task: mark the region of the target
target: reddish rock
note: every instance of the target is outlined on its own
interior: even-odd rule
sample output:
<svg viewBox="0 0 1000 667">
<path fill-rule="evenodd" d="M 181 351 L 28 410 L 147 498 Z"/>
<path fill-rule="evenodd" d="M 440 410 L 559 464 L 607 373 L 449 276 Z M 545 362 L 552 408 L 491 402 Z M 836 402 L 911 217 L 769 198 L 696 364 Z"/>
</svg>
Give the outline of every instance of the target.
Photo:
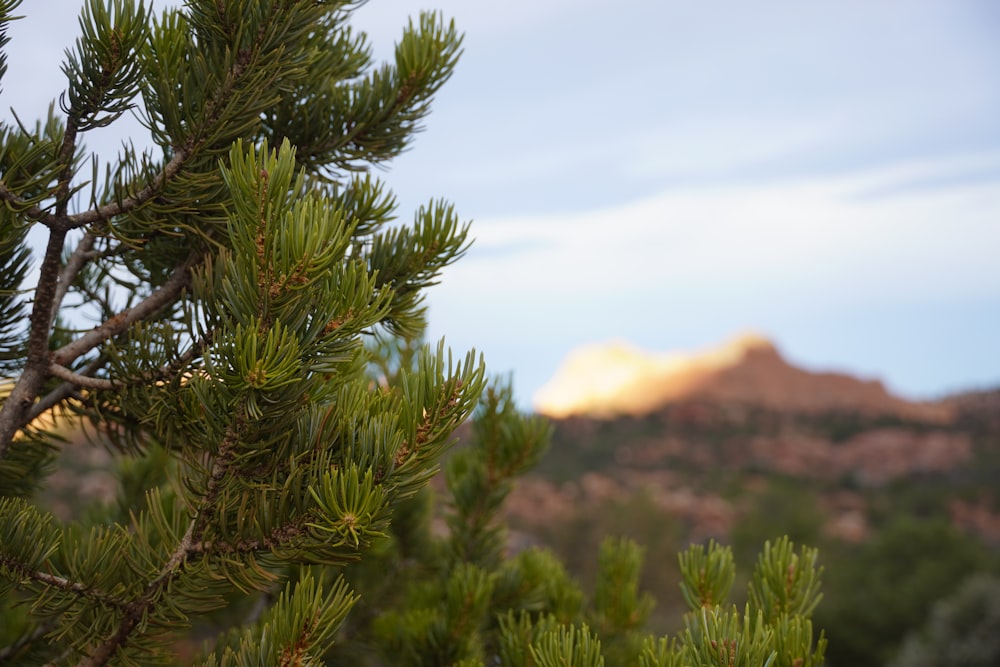
<svg viewBox="0 0 1000 667">
<path fill-rule="evenodd" d="M 559 418 L 575 415 L 607 417 L 624 414 L 640 415 L 649 414 L 670 403 L 689 403 L 700 400 L 736 409 L 742 405 L 796 413 L 851 412 L 867 415 L 889 415 L 926 422 L 943 423 L 953 419 L 955 406 L 944 403 L 913 403 L 891 395 L 879 380 L 865 380 L 841 373 L 808 371 L 789 364 L 770 341 L 755 335 L 741 336 L 720 348 L 693 355 L 660 355 L 647 353 L 622 343 L 589 347 L 573 352 L 551 381 L 536 395 L 536 406 L 540 413 Z M 695 403 L 676 415 L 683 422 L 700 423 L 706 416 Z"/>
</svg>

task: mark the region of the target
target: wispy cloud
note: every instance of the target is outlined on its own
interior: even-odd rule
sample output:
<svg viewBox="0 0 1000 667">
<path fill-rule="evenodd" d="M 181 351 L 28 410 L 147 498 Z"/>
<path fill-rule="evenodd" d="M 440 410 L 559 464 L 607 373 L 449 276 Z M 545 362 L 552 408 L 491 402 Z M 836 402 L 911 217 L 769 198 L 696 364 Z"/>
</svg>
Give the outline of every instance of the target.
<svg viewBox="0 0 1000 667">
<path fill-rule="evenodd" d="M 432 336 L 447 334 L 458 347 L 492 341 L 491 358 L 498 369 L 516 367 L 528 394 L 544 381 L 568 349 L 576 344 L 618 337 L 646 344 L 663 345 L 668 333 L 702 331 L 693 344 L 706 344 L 746 327 L 791 331 L 814 318 L 825 323 L 846 321 L 864 312 L 873 332 L 909 327 L 914 341 L 922 335 L 918 318 L 934 319 L 932 310 L 911 312 L 913 304 L 1000 303 L 1000 272 L 995 270 L 1000 234 L 995 215 L 1000 208 L 1000 178 L 964 181 L 954 176 L 998 163 L 1000 155 L 990 154 L 941 163 L 914 163 L 846 175 L 758 185 L 718 185 L 670 190 L 638 201 L 585 214 L 486 219 L 473 224 L 476 243 L 467 258 L 453 267 L 431 295 Z M 877 317 L 880 310 L 889 318 L 905 306 L 916 320 L 906 325 Z M 933 188 L 893 187 L 927 178 L 941 183 Z"/>
<path fill-rule="evenodd" d="M 1000 208 L 1000 179 L 964 181 L 948 180 L 955 172 L 997 163 L 998 155 L 948 163 L 905 165 L 853 175 L 758 185 L 713 185 L 670 191 L 622 206 L 576 215 L 525 217 L 479 221 L 474 227 L 477 243 L 467 260 L 455 268 L 455 293 L 518 289 L 542 291 L 552 295 L 611 292 L 659 285 L 720 286 L 735 284 L 765 288 L 789 281 L 782 289 L 793 292 L 822 288 L 832 295 L 857 290 L 855 298 L 864 299 L 943 291 L 1000 290 L 1000 273 L 992 270 L 1000 235 L 994 212 Z M 938 179 L 936 188 L 907 189 L 906 182 Z M 502 270 L 510 278 L 498 284 L 493 278 Z M 497 249 L 519 247 L 517 254 L 499 253 Z"/>
</svg>

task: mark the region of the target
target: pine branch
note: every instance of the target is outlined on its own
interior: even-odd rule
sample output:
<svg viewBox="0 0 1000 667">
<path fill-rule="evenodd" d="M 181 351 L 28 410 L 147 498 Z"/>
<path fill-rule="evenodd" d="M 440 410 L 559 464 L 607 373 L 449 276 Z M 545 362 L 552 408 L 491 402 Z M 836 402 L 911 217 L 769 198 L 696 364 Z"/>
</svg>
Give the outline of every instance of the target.
<svg viewBox="0 0 1000 667">
<path fill-rule="evenodd" d="M 15 432 L 25 424 L 24 418 L 49 375 L 49 346 L 51 319 L 56 293 L 58 275 L 61 269 L 61 258 L 66 231 L 58 228 L 51 228 L 36 290 L 30 320 L 26 363 L 23 371 L 15 386 L 0 408 L 0 459 L 5 458 Z"/>
<path fill-rule="evenodd" d="M 102 206 L 76 214 L 66 216 L 63 223 L 67 229 L 79 228 L 94 223 L 108 220 L 117 216 L 128 213 L 160 194 L 167 183 L 179 173 L 190 156 L 188 151 L 184 149 L 179 149 L 150 183 L 133 195 L 125 198 L 118 202 L 111 202 Z"/>
<path fill-rule="evenodd" d="M 127 641 L 135 629 L 155 608 L 167 586 L 182 573 L 183 566 L 191 557 L 202 550 L 201 537 L 215 513 L 215 505 L 222 483 L 235 459 L 235 449 L 244 428 L 244 418 L 238 409 L 236 416 L 228 431 L 213 465 L 206 487 L 206 491 L 185 533 L 156 577 L 149 583 L 141 596 L 125 606 L 123 616 L 115 633 L 99 645 L 91 655 L 78 663 L 78 667 L 98 667 L 106 664 Z"/>
<path fill-rule="evenodd" d="M 50 232 L 29 317 L 16 315 L 11 390 L 0 406 L 0 464 L 14 484 L 22 476 L 41 482 L 57 445 L 29 423 L 50 410 L 79 412 L 111 435 L 124 431 L 136 459 L 122 466 L 122 496 L 106 516 L 112 525 L 107 534 L 50 530 L 43 550 L 18 515 L 4 518 L 23 569 L 12 576 L 36 618 L 19 627 L 27 641 L 11 659 L 42 649 L 58 662 L 92 666 L 162 657 L 186 615 L 210 611 L 240 590 L 266 590 L 273 579 L 271 566 L 310 562 L 338 565 L 386 534 L 393 503 L 425 486 L 454 428 L 469 415 L 482 384 L 483 366 L 471 354 L 455 368 L 440 347 L 408 375 L 402 396 L 371 396 L 361 378 L 364 360 L 357 343 L 382 321 L 416 328 L 422 318 L 421 293 L 464 248 L 465 231 L 443 204 L 420 214 L 413 233 L 401 235 L 373 261 L 369 240 L 391 216 L 396 204 L 366 179 L 351 195 L 326 182 L 302 208 L 288 204 L 323 181 L 323 170 L 340 159 L 377 164 L 401 152 L 427 110 L 430 97 L 451 71 L 460 39 L 431 18 L 406 31 L 396 64 L 355 87 L 370 64 L 363 36 L 355 38 L 345 22 L 352 4 L 263 0 L 236 12 L 236 4 L 193 2 L 156 22 L 129 0 L 106 6 L 88 0 L 76 53 L 68 52 L 62 117 L 51 116 L 43 134 L 24 131 L 4 143 L 19 170 L 0 180 L 0 200 L 22 225 L 41 222 Z M 322 657 L 353 598 L 339 582 L 330 595 L 299 577 L 283 598 L 259 597 L 249 620 L 262 619 L 220 661 L 262 655 L 254 664 L 297 664 Z M 258 177 L 293 171 L 294 158 L 262 172 L 256 161 L 235 187 L 228 179 L 226 148 L 265 141 L 267 109 L 283 101 L 314 108 L 328 131 L 359 127 L 341 145 L 318 157 L 254 202 Z M 165 153 L 158 161 L 127 150 L 101 190 L 76 208 L 84 133 L 118 119 L 140 92 L 146 127 Z M 471 565 L 448 583 L 450 643 L 464 645 L 486 613 L 494 576 Z M 64 312 L 82 306 L 98 311 L 94 329 L 68 332 L 60 322 Z M 298 90 L 325 91 L 335 85 L 346 91 L 332 123 L 329 104 L 297 95 Z M 221 263 L 233 257 L 232 271 L 192 287 L 196 265 Z M 253 218 L 232 215 L 245 198 L 269 224 L 254 238 Z M 503 484 L 504 459 L 489 474 L 492 488 Z M 146 505 L 134 511 L 131 529 L 124 525 L 131 500 Z M 235 240 L 244 221 L 249 241 L 242 249 Z M 257 244 L 267 249 L 267 262 L 255 264 Z M 114 305 L 110 295 L 128 293 L 124 303 Z"/>
<path fill-rule="evenodd" d="M 10 204 L 12 208 L 20 212 L 30 220 L 41 221 L 45 220 L 49 214 L 37 205 L 29 205 L 18 195 L 10 190 L 0 177 L 0 201 Z"/>
<path fill-rule="evenodd" d="M 134 323 L 149 317 L 176 299 L 190 282 L 190 270 L 199 260 L 199 256 L 194 255 L 177 267 L 166 282 L 134 307 L 125 310 L 68 344 L 50 354 L 48 350 L 49 314 L 55 289 L 55 279 L 44 280 L 47 272 L 50 276 L 54 271 L 47 271 L 50 257 L 47 253 L 37 291 L 36 303 L 32 313 L 32 325 L 28 361 L 20 378 L 0 410 L 0 459 L 5 457 L 15 432 L 30 421 L 27 416 L 46 379 L 51 376 L 51 364 L 66 366 L 109 339 L 123 332 Z M 57 264 L 52 264 L 53 269 L 58 269 Z"/>
<path fill-rule="evenodd" d="M 50 228 L 49 242 L 42 265 L 31 318 L 27 362 L 17 384 L 0 410 L 0 460 L 5 457 L 15 432 L 26 423 L 25 417 L 50 373 L 48 350 L 52 316 L 61 305 L 56 296 L 65 296 L 65 288 L 60 292 L 61 255 L 67 231 L 126 213 L 159 194 L 167 182 L 179 173 L 187 160 L 201 148 L 204 136 L 224 118 L 221 112 L 239 87 L 239 83 L 261 46 L 262 34 L 252 48 L 242 50 L 229 70 L 222 86 L 206 103 L 205 124 L 192 133 L 152 182 L 131 197 L 74 215 L 66 215 L 72 175 L 72 155 L 76 147 L 77 123 L 73 110 L 69 111 L 64 139 L 60 152 L 60 160 L 65 166 L 60 174 L 56 194 L 56 215 L 42 213 L 39 219 Z M 178 267 L 164 285 L 136 306 L 119 314 L 52 354 L 51 362 L 64 366 L 172 301 L 189 282 L 189 269 L 196 263 L 193 257 Z M 15 202 L 20 200 L 5 188 L 0 186 L 0 195 Z M 79 270 L 68 265 L 66 275 Z"/>
<path fill-rule="evenodd" d="M 68 110 L 65 131 L 63 137 L 63 142 L 58 155 L 58 162 L 64 166 L 57 177 L 57 185 L 54 195 L 56 205 L 54 218 L 50 217 L 49 220 L 57 223 L 59 229 L 66 231 L 65 225 L 59 224 L 67 215 L 71 191 L 71 185 L 72 179 L 75 174 L 73 159 L 77 147 L 76 143 L 79 129 L 79 115 L 75 110 Z M 53 226 L 43 221 L 48 226 Z"/>
<path fill-rule="evenodd" d="M 4 201 L 21 210 L 26 217 L 40 222 L 51 229 L 58 229 L 64 232 L 107 220 L 130 212 L 159 195 L 167 183 L 179 173 L 190 156 L 187 150 L 181 149 L 176 151 L 172 158 L 148 184 L 133 195 L 125 198 L 120 201 L 110 202 L 101 206 L 74 214 L 53 214 L 44 210 L 37 205 L 29 205 L 18 195 L 10 190 L 0 178 L 0 201 Z"/>
<path fill-rule="evenodd" d="M 26 423 L 25 417 L 50 374 L 48 352 L 52 313 L 61 306 L 57 299 L 62 251 L 67 231 L 126 213 L 159 194 L 167 182 L 178 174 L 188 159 L 196 154 L 213 127 L 224 120 L 223 110 L 240 88 L 240 81 L 251 68 L 251 64 L 262 49 L 265 34 L 263 30 L 251 48 L 242 49 L 226 74 L 223 84 L 206 103 L 203 126 L 195 129 L 151 183 L 131 197 L 74 215 L 66 215 L 72 170 L 72 155 L 76 146 L 77 122 L 74 110 L 69 110 L 59 161 L 66 165 L 60 175 L 56 195 L 57 206 L 55 215 L 44 213 L 38 218 L 51 229 L 49 241 L 41 268 L 31 319 L 27 362 L 18 383 L 0 409 L 0 460 L 5 458 L 14 434 Z M 164 285 L 135 307 L 123 312 L 52 354 L 51 361 L 64 366 L 172 301 L 189 282 L 189 269 L 196 263 L 193 257 L 178 267 Z M 0 184 L 0 196 L 20 200 Z"/>
<path fill-rule="evenodd" d="M 303 526 L 309 519 L 304 516 L 296 520 L 274 528 L 266 535 L 261 538 L 253 538 L 241 540 L 234 543 L 202 542 L 192 544 L 190 550 L 192 554 L 207 553 L 225 555 L 248 555 L 270 550 L 283 546 L 308 533 Z"/>
<path fill-rule="evenodd" d="M 0 409 L 0 460 L 6 456 L 15 432 L 28 422 L 25 417 L 49 375 L 48 348 L 52 322 L 61 305 L 69 283 L 83 265 L 88 234 L 77 248 L 85 248 L 78 257 L 75 251 L 66 266 L 61 268 L 62 252 L 68 230 L 117 215 L 155 196 L 167 179 L 176 174 L 183 164 L 185 153 L 180 150 L 151 183 L 134 197 L 75 216 L 66 216 L 72 175 L 72 154 L 75 150 L 76 126 L 73 115 L 69 114 L 66 132 L 60 154 L 65 166 L 60 175 L 56 195 L 56 216 L 42 212 L 35 207 L 27 213 L 49 227 L 50 233 L 36 289 L 29 327 L 28 352 L 25 367 L 16 385 Z M 179 266 L 167 283 L 138 306 L 105 323 L 61 350 L 64 354 L 54 361 L 65 365 L 122 330 L 133 322 L 157 310 L 175 297 L 187 283 L 193 260 Z M 14 203 L 21 200 L 0 183 L 0 196 Z M 82 350 L 67 358 L 66 347 L 72 355 L 75 349 Z M 142 308 L 148 302 L 152 308 Z"/>
<path fill-rule="evenodd" d="M 11 572 L 16 573 L 25 581 L 33 581 L 40 584 L 94 600 L 114 609 L 122 610 L 127 604 L 121 600 L 110 594 L 79 582 L 75 582 L 60 576 L 40 571 L 34 571 L 24 563 L 13 558 L 0 556 L 0 565 Z"/>
<path fill-rule="evenodd" d="M 71 581 L 62 577 L 42 572 L 29 573 L 28 578 L 39 583 L 97 601 L 109 607 L 121 610 L 125 606 L 124 602 L 107 593 L 93 588 L 81 583 Z"/>
<path fill-rule="evenodd" d="M 205 336 L 197 341 L 183 354 L 152 372 L 146 373 L 130 379 L 113 382 L 92 377 L 107 362 L 103 356 L 90 361 L 80 372 L 69 371 L 69 375 L 58 375 L 69 370 L 55 364 L 56 370 L 50 369 L 53 374 L 66 380 L 34 404 L 26 417 L 25 423 L 29 423 L 68 398 L 73 397 L 82 400 L 86 400 L 76 391 L 81 387 L 101 390 L 112 389 L 131 384 L 149 384 L 154 382 L 170 380 L 189 363 L 199 357 L 212 340 L 214 332 L 208 332 Z"/>
<path fill-rule="evenodd" d="M 25 212 L 29 218 L 38 220 L 50 228 L 66 231 L 82 227 L 128 213 L 160 194 L 168 182 L 175 177 L 202 146 L 196 136 L 209 134 L 216 124 L 223 120 L 220 110 L 225 108 L 254 57 L 260 50 L 263 33 L 251 49 L 243 49 L 227 74 L 223 85 L 205 104 L 205 122 L 202 127 L 195 129 L 182 146 L 175 146 L 173 156 L 147 185 L 132 196 L 75 214 L 67 215 L 68 196 L 71 191 L 70 184 L 73 174 L 72 155 L 75 150 L 78 124 L 75 111 L 69 109 L 63 145 L 60 150 L 60 160 L 65 166 L 59 177 L 56 193 L 57 207 L 55 215 L 46 212 L 37 206 L 30 206 Z M 12 192 L 0 180 L 0 199 L 8 202 L 19 208 L 24 208 L 26 204 L 17 194 Z"/>
<path fill-rule="evenodd" d="M 191 277 L 190 271 L 200 260 L 199 256 L 193 254 L 173 271 L 171 275 L 163 285 L 133 307 L 127 309 L 73 341 L 53 352 L 51 358 L 52 362 L 65 365 L 72 362 L 109 339 L 122 333 L 134 323 L 147 318 L 169 304 L 189 285 Z"/>
<path fill-rule="evenodd" d="M 62 232 L 62 237 L 69 228 L 66 223 L 69 204 L 72 193 L 72 180 L 75 173 L 74 158 L 77 148 L 77 141 L 80 129 L 81 110 L 74 108 L 62 107 L 66 113 L 66 123 L 62 141 L 56 159 L 61 168 L 56 178 L 56 186 L 52 194 L 55 201 L 55 214 L 46 213 L 36 205 L 29 208 L 26 212 L 30 218 L 38 220 L 55 232 Z M 14 193 L 3 187 L 0 196 L 16 205 L 23 206 L 24 202 Z"/>
</svg>

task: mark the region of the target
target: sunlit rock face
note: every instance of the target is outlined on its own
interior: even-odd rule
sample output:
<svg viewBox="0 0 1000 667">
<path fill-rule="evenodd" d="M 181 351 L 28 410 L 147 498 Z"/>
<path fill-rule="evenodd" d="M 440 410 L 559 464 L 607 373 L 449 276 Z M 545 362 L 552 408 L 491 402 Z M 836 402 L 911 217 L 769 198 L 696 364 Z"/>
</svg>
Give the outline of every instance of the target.
<svg viewBox="0 0 1000 667">
<path fill-rule="evenodd" d="M 872 414 L 887 414 L 937 421 L 948 418 L 946 409 L 941 406 L 910 403 L 889 394 L 878 380 L 867 381 L 839 373 L 813 373 L 788 364 L 769 340 L 757 334 L 744 334 L 717 348 L 701 352 L 664 354 L 649 353 L 621 341 L 584 347 L 572 352 L 557 373 L 533 398 L 537 412 L 557 418 L 573 415 L 608 416 L 623 414 L 645 414 L 671 402 L 694 399 L 753 405 L 776 410 L 797 412 L 854 411 Z"/>
<path fill-rule="evenodd" d="M 717 349 L 695 353 L 674 353 L 660 354 L 647 352 L 623 341 L 581 347 L 571 353 L 555 375 L 535 396 L 535 408 L 542 413 L 556 418 L 576 414 L 641 414 L 672 400 L 694 394 L 711 374 L 739 362 L 746 351 L 754 347 L 773 350 L 771 343 L 758 335 L 744 335 Z"/>
</svg>

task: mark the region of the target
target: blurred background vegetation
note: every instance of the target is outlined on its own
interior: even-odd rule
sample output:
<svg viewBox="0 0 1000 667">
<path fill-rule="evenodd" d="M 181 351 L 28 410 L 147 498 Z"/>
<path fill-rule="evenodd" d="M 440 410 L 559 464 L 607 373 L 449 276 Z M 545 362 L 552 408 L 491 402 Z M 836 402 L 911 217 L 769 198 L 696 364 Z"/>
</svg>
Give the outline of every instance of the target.
<svg viewBox="0 0 1000 667">
<path fill-rule="evenodd" d="M 692 542 L 713 538 L 732 546 L 740 574 L 750 570 L 763 542 L 786 534 L 795 542 L 818 546 L 824 571 L 823 599 L 815 613 L 816 625 L 828 633 L 826 664 L 832 667 L 872 667 L 886 665 L 996 665 L 1000 651 L 999 598 L 995 596 L 1000 564 L 1000 391 L 956 397 L 954 418 L 945 423 L 926 423 L 896 417 L 853 413 L 789 414 L 747 407 L 707 404 L 670 405 L 648 415 L 601 419 L 574 417 L 555 421 L 554 444 L 533 477 L 524 482 L 529 512 L 513 503 L 510 520 L 525 542 L 551 546 L 583 582 L 595 581 L 595 549 L 604 535 L 625 535 L 648 547 L 642 585 L 656 596 L 658 605 L 649 619 L 655 632 L 675 632 L 683 602 L 676 586 L 678 575 L 674 554 Z M 858 456 L 851 443 L 867 442 L 888 433 L 903 443 L 902 456 L 917 460 L 928 437 L 939 438 L 955 459 L 912 469 L 883 452 L 841 463 L 837 456 Z M 781 441 L 805 448 L 817 442 L 832 446 L 832 463 L 789 472 L 798 463 L 746 455 L 761 443 Z M 871 472 L 879 467 L 896 472 L 880 476 Z M 745 581 L 737 581 L 734 591 L 745 590 Z"/>
</svg>

